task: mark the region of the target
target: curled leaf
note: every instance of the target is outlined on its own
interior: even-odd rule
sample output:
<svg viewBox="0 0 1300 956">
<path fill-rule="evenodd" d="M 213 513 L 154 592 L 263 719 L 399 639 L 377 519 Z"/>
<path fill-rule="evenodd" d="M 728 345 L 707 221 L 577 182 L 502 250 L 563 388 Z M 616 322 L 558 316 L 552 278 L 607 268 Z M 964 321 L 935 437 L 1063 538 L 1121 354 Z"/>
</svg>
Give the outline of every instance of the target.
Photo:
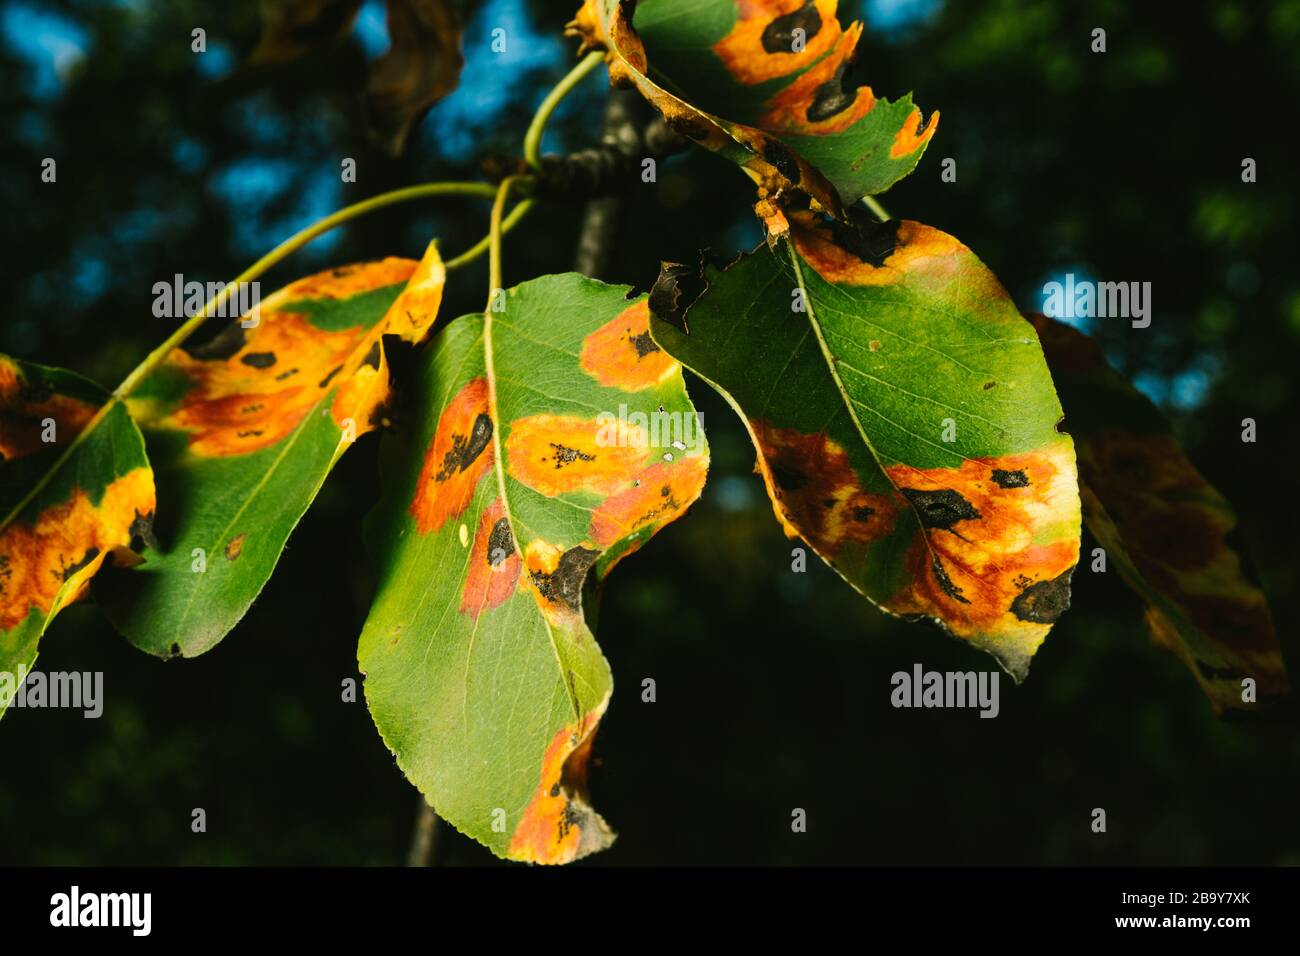
<svg viewBox="0 0 1300 956">
<path fill-rule="evenodd" d="M 706 291 L 686 310 L 684 327 L 654 316 L 651 334 L 664 349 L 719 389 L 742 415 L 758 451 L 758 466 L 779 519 L 789 534 L 803 539 L 851 585 L 890 613 L 930 617 L 955 635 L 992 654 L 1016 680 L 1025 677 L 1033 654 L 1069 603 L 1069 581 L 1078 557 L 1080 518 L 1073 445 L 1055 426 L 1062 416 L 1037 339 L 994 276 L 957 239 L 916 222 L 829 221 L 804 213 L 791 216 L 789 237 L 743 257 L 727 269 L 705 269 Z"/>
<path fill-rule="evenodd" d="M 585 47 L 606 49 L 612 82 L 636 87 L 678 132 L 741 163 L 759 184 L 762 200 L 793 189 L 807 194 L 823 209 L 835 215 L 864 196 L 882 192 L 914 169 L 937 126 L 938 113 L 926 120 L 908 95 L 894 103 L 876 96 L 860 77 L 857 49 L 863 26 L 857 22 L 843 29 L 836 15 L 837 0 L 643 0 L 635 4 L 611 0 L 586 0 L 569 30 L 582 38 Z M 759 209 L 769 228 L 779 222 Z"/>
<path fill-rule="evenodd" d="M 391 334 L 416 343 L 435 321 L 445 273 L 433 243 L 422 262 L 396 258 L 333 269 L 293 282 L 226 326 L 210 341 L 178 347 L 130 396 L 130 406 L 144 432 L 157 472 L 162 502 L 154 547 L 147 549 L 143 566 L 118 574 L 100 596 L 111 621 L 136 645 L 156 655 L 198 655 L 213 646 L 239 621 L 270 576 L 289 536 L 335 463 L 356 438 L 373 429 L 390 388 L 382 337 Z"/>
<path fill-rule="evenodd" d="M 388 0 L 388 27 L 391 47 L 373 66 L 367 86 L 368 117 L 372 138 L 391 155 L 400 154 L 413 127 L 429 108 L 456 88 L 463 63 L 460 25 L 453 6 L 446 0 Z"/>
<path fill-rule="evenodd" d="M 628 302 L 625 290 L 568 273 L 527 282 L 506 292 L 504 312 L 460 317 L 434 338 L 408 396 L 408 432 L 385 443 L 384 494 L 368 525 L 378 564 L 378 587 L 357 652 L 371 714 L 399 765 L 442 817 L 501 857 L 539 863 L 565 863 L 608 845 L 614 836 L 587 799 L 586 768 L 592 742 L 612 689 L 611 673 L 583 617 L 582 592 L 590 571 L 598 578 L 690 507 L 702 491 L 709 454 L 677 365 L 650 340 L 645 299 Z"/>
<path fill-rule="evenodd" d="M 91 382 L 69 372 L 0 356 L 0 673 L 10 680 L 0 680 L 0 715 L 36 658 L 38 641 L 58 611 L 78 599 L 109 556 L 129 564 L 137 560 L 131 548 L 149 538 L 155 507 L 153 478 L 142 438 L 125 407 Z"/>
<path fill-rule="evenodd" d="M 1230 504 L 1197 470 L 1171 433 L 1170 426 L 1151 402 L 1111 369 L 1094 340 L 1057 320 L 1031 315 L 1065 404 L 1066 426 L 1077 443 L 1084 521 L 1122 578 L 1146 603 L 1146 620 L 1154 643 L 1173 653 L 1189 668 L 1217 714 L 1254 712 L 1281 702 L 1291 690 L 1267 600 L 1261 590 L 1246 579 L 1240 557 L 1227 542 L 1238 521 Z M 1253 696 L 1243 693 L 1247 677 L 1256 683 Z"/>
</svg>

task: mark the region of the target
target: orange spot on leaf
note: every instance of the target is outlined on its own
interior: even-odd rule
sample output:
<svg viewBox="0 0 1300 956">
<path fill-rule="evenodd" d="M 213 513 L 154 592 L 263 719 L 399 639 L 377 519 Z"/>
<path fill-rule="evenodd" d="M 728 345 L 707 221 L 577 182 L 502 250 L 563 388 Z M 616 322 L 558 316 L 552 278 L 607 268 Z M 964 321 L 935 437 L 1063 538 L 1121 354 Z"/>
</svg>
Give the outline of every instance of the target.
<svg viewBox="0 0 1300 956">
<path fill-rule="evenodd" d="M 70 498 L 41 512 L 33 524 L 16 519 L 0 532 L 0 632 L 9 631 L 26 619 L 32 608 L 47 616 L 55 609 L 60 590 L 69 585 L 69 593 L 59 604 L 67 604 L 76 599 L 109 553 L 130 545 L 133 524 L 140 518 L 152 516 L 155 506 L 152 470 L 141 466 L 109 483 L 97 505 L 79 488 L 74 490 Z"/>
<path fill-rule="evenodd" d="M 648 302 L 644 299 L 630 307 L 584 339 L 580 360 L 581 368 L 603 386 L 630 391 L 637 391 L 655 386 L 678 368 L 678 364 L 654 343 L 649 332 Z"/>
<path fill-rule="evenodd" d="M 731 31 L 711 48 L 731 75 L 741 84 L 753 85 L 795 73 L 814 63 L 833 47 L 842 33 L 836 14 L 837 0 L 817 0 L 810 10 L 807 0 L 742 0 L 737 6 L 737 20 Z M 804 49 L 795 52 L 793 35 L 787 30 L 774 33 L 774 21 L 785 17 L 792 28 L 796 26 L 803 30 Z"/>
<path fill-rule="evenodd" d="M 923 130 L 919 129 L 922 117 L 918 107 L 909 115 L 903 126 L 896 135 L 890 150 L 890 157 L 895 160 L 909 155 L 925 145 L 933 135 L 937 128 L 939 120 L 939 111 L 933 113 L 929 122 Z"/>
<path fill-rule="evenodd" d="M 543 755 L 539 783 L 511 837 L 507 853 L 510 859 L 543 864 L 563 864 L 607 846 L 614 837 L 603 820 L 587 803 L 587 769 L 595 733 L 604 708 L 603 702 L 601 707 L 558 731 L 548 745 Z"/>
<path fill-rule="evenodd" d="M 703 489 L 709 463 L 704 457 L 689 457 L 676 462 L 655 464 L 637 474 L 627 488 L 608 497 L 592 514 L 591 533 L 593 540 L 602 547 L 606 547 L 644 527 L 668 523 L 677 517 L 697 499 Z"/>
<path fill-rule="evenodd" d="M 488 407 L 488 389 L 486 379 L 478 377 L 465 384 L 444 410 L 427 450 L 410 511 L 421 534 L 440 529 L 449 518 L 459 516 L 466 508 L 480 479 L 491 469 L 493 460 L 493 426 Z"/>
<path fill-rule="evenodd" d="M 469 558 L 468 572 L 459 611 L 477 617 L 483 610 L 497 607 L 510 597 L 517 587 L 521 564 L 519 552 L 499 497 L 482 513 Z"/>
<path fill-rule="evenodd" d="M 603 425 L 597 420 L 564 415 L 540 414 L 519 419 L 512 423 L 505 447 L 509 475 L 548 498 L 567 492 L 585 491 L 608 494 L 622 489 L 633 474 L 640 470 L 647 456 L 646 443 L 635 444 L 630 441 L 620 444 L 612 426 Z"/>
<path fill-rule="evenodd" d="M 847 542 L 867 543 L 888 534 L 892 529 L 895 515 L 904 504 L 865 490 L 844 449 L 823 433 L 809 434 L 773 426 L 762 420 L 755 420 L 751 426 L 760 451 L 758 465 L 778 517 L 789 535 L 802 537 L 824 555 L 832 558 Z"/>
</svg>

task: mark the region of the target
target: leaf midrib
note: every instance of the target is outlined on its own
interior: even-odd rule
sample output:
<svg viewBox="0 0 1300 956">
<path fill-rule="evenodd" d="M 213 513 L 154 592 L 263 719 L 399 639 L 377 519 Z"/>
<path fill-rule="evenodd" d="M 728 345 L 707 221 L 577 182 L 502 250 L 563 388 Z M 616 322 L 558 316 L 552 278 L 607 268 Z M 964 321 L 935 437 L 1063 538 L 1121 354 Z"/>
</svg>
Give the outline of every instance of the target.
<svg viewBox="0 0 1300 956">
<path fill-rule="evenodd" d="M 919 533 L 924 541 L 932 562 L 938 560 L 929 536 L 916 505 L 901 490 L 891 477 L 881 457 L 866 432 L 857 414 L 856 404 L 848 394 L 841 379 L 834 359 L 824 338 L 820 324 L 816 317 L 812 298 L 805 283 L 800 260 L 792 239 L 787 235 L 782 241 L 787 249 L 806 308 L 807 316 L 822 355 L 835 386 L 860 438 L 871 454 L 882 475 L 900 498 L 905 501 L 916 519 Z"/>
<path fill-rule="evenodd" d="M 485 374 L 488 386 L 489 415 L 493 423 L 493 445 L 494 467 L 504 515 L 515 539 L 515 545 L 520 555 L 522 573 L 528 573 L 526 556 L 523 551 L 522 539 L 516 534 L 517 524 L 506 489 L 503 452 L 501 441 L 501 424 L 498 405 L 492 334 L 492 311 L 490 307 L 484 311 L 483 342 Z M 559 681 L 563 686 L 576 719 L 580 722 L 583 716 L 579 700 L 566 675 L 567 669 L 557 644 L 554 628 L 548 617 L 539 607 L 537 611 L 547 630 L 548 639 L 556 662 Z"/>
</svg>

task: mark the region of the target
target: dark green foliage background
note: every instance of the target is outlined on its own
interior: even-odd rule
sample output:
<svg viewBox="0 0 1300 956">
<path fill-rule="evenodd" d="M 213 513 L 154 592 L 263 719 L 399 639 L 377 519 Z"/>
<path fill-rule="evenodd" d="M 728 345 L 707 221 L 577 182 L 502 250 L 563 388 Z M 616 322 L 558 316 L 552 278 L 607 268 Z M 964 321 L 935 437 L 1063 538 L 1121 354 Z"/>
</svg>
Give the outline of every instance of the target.
<svg viewBox="0 0 1300 956">
<path fill-rule="evenodd" d="M 715 457 L 704 501 L 614 574 L 601 604 L 599 638 L 615 672 L 615 696 L 598 741 L 593 797 L 621 839 L 591 863 L 1146 864 L 1300 864 L 1300 738 L 1295 725 L 1219 723 L 1180 664 L 1148 647 L 1137 603 L 1114 575 L 1077 574 L 1075 607 L 1054 630 L 1021 690 L 1003 681 L 1001 716 L 891 709 L 889 675 L 918 661 L 933 669 L 991 668 L 992 662 L 929 628 L 882 617 L 816 561 L 800 576 L 752 471 L 753 452 L 738 421 L 718 398 L 693 382 Z M 1300 277 L 1295 270 L 1296 169 L 1284 126 L 1300 91 L 1300 3 L 1199 0 L 1182 5 L 948 0 L 933 18 L 887 42 L 869 33 L 863 45 L 877 92 L 943 110 L 941 127 L 918 171 L 884 199 L 889 210 L 958 235 L 1001 277 L 1021 306 L 1036 307 L 1043 282 L 1066 271 L 1154 283 L 1155 322 L 1143 332 L 1102 320 L 1099 331 L 1110 353 L 1157 388 L 1207 361 L 1221 369 L 1198 408 L 1173 410 L 1178 430 L 1201 468 L 1237 505 L 1292 664 L 1300 571 L 1293 540 L 1295 369 L 1300 366 Z M 108 701 L 98 722 L 68 712 L 11 710 L 0 724 L 0 863 L 390 864 L 402 861 L 417 803 L 360 704 L 341 703 L 371 585 L 360 550 L 360 522 L 377 491 L 373 435 L 346 456 L 290 543 L 277 573 L 242 625 L 214 651 L 193 661 L 162 662 L 135 651 L 88 605 L 65 612 L 42 644 L 42 670 L 103 670 Z M 358 105 L 366 58 L 351 41 L 312 61 L 209 79 L 193 69 L 188 32 L 198 24 L 242 55 L 256 40 L 256 5 L 177 0 L 131 5 L 48 0 L 89 34 L 92 50 L 56 98 L 33 99 L 22 59 L 0 45 L 4 288 L 0 349 L 115 384 L 170 327 L 151 313 L 152 284 L 180 272 L 203 280 L 228 278 L 288 233 L 279 217 L 301 197 L 302 177 L 356 156 L 361 180 L 341 193 L 346 202 L 416 181 L 473 176 L 477 156 L 437 148 L 446 135 L 430 118 L 403 161 L 389 162 L 366 148 Z M 727 255 L 756 241 L 746 180 L 721 159 L 693 152 L 662 165 L 657 185 L 636 189 L 625 207 L 607 280 L 649 284 L 661 259 L 686 261 L 703 245 Z M 358 222 L 329 252 L 300 255 L 263 282 L 266 290 L 323 265 L 390 254 L 417 256 L 432 233 L 455 255 L 485 231 L 486 207 L 466 201 L 403 207 Z M 581 210 L 561 207 L 534 215 L 507 243 L 507 281 L 569 268 Z M 249 216 L 211 187 L 217 169 L 254 155 L 291 163 L 254 228 L 262 248 L 244 249 L 236 225 Z M 485 125 L 479 155 L 515 149 L 534 104 L 564 65 L 507 77 L 516 98 Z M 595 134 L 605 94 L 595 79 L 567 103 L 550 149 L 579 147 Z M 486 266 L 455 274 L 445 312 L 454 316 L 481 306 Z M 552 44 L 570 10 L 549 0 L 528 5 L 537 31 L 517 42 Z M 486 850 L 444 830 L 438 863 L 490 863 Z M 171 158 L 181 137 L 201 143 L 206 158 L 182 170 Z M 107 264 L 89 293 L 77 281 L 87 255 Z M 39 184 L 40 159 L 59 157 L 58 185 Z M 1110 53 L 1088 52 L 1092 27 L 1107 28 Z M 939 182 L 942 157 L 958 158 L 959 182 Z M 1259 183 L 1240 183 L 1242 157 L 1258 159 Z M 1240 443 L 1240 420 L 1258 419 L 1259 443 Z M 808 833 L 790 833 L 791 808 L 808 810 Z M 1107 809 L 1108 833 L 1089 831 L 1091 808 Z M 207 809 L 208 833 L 190 833 L 193 807 Z M 658 703 L 640 702 L 642 678 L 657 680 Z M 158 215 L 149 229 L 129 228 L 142 208 Z"/>
</svg>

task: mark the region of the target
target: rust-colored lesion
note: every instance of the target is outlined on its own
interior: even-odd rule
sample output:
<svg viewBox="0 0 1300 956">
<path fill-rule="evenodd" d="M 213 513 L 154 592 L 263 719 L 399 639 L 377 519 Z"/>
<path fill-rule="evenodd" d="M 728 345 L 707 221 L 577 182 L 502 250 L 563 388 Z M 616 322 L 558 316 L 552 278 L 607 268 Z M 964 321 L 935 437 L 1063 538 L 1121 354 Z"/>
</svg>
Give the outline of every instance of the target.
<svg viewBox="0 0 1300 956">
<path fill-rule="evenodd" d="M 757 466 L 766 486 L 776 514 L 789 537 L 801 537 L 831 561 L 848 544 L 867 544 L 891 533 L 898 513 L 907 503 L 890 495 L 870 492 L 864 488 L 846 450 L 824 433 L 806 433 L 778 427 L 762 419 L 751 421 L 751 429 L 759 451 Z"/>
<path fill-rule="evenodd" d="M 686 511 L 702 492 L 708 471 L 708 459 L 702 456 L 692 456 L 670 463 L 661 462 L 639 472 L 628 480 L 625 488 L 610 495 L 592 512 L 591 537 L 603 549 L 645 527 L 659 527 L 674 520 Z"/>
<path fill-rule="evenodd" d="M 568 492 L 591 492 L 607 495 L 622 489 L 628 477 L 641 469 L 648 455 L 648 438 L 642 439 L 644 429 L 630 425 L 621 435 L 611 434 L 613 428 L 596 419 L 544 413 L 517 419 L 511 423 L 505 445 L 507 472 L 521 483 L 547 497 L 552 497 Z"/>
<path fill-rule="evenodd" d="M 944 280 L 954 278 L 971 253 L 958 240 L 940 230 L 907 219 L 883 226 L 830 223 L 809 211 L 791 214 L 791 234 L 798 254 L 826 281 L 836 285 L 861 286 L 880 286 L 900 284 L 906 279 Z M 892 230 L 892 236 L 884 237 L 885 228 Z"/>
<path fill-rule="evenodd" d="M 460 613 L 476 617 L 484 611 L 501 605 L 514 593 L 519 583 L 521 560 L 511 527 L 500 498 L 496 498 L 481 514 L 468 561 L 468 569 L 459 609 Z"/>
<path fill-rule="evenodd" d="M 491 468 L 494 460 L 493 441 L 494 426 L 489 410 L 487 380 L 481 376 L 464 384 L 443 411 L 426 451 L 409 512 L 415 520 L 418 532 L 424 534 L 440 529 L 448 519 L 460 516 L 468 506 L 478 483 Z"/>
<path fill-rule="evenodd" d="M 950 632 L 993 652 L 1016 678 L 1023 676 L 1031 656 L 1069 604 L 1069 578 L 1078 561 L 1081 518 L 1073 443 L 1065 436 L 1033 452 L 967 460 L 958 468 L 919 469 L 903 464 L 885 469 L 891 481 L 908 500 L 922 528 L 907 554 L 908 584 L 884 605 L 894 613 L 925 615 L 939 620 Z"/>
<path fill-rule="evenodd" d="M 360 347 L 369 341 L 368 330 L 359 327 L 338 332 L 325 332 L 312 325 L 307 317 L 263 304 L 258 327 L 249 330 L 244 346 L 226 359 L 196 358 L 181 349 L 173 352 L 166 363 L 184 374 L 192 384 L 172 411 L 152 424 L 156 427 L 187 431 L 191 453 L 207 457 L 248 454 L 273 446 L 287 437 L 332 388 L 348 378 L 365 357 Z M 274 361 L 260 360 L 253 366 L 243 360 L 249 354 L 273 357 Z"/>
<path fill-rule="evenodd" d="M 585 337 L 580 354 L 580 364 L 583 370 L 602 386 L 635 392 L 656 386 L 678 370 L 679 364 L 659 348 L 650 337 L 648 300 L 643 299 L 624 310 L 616 317 Z"/>
<path fill-rule="evenodd" d="M 713 45 L 712 50 L 732 77 L 740 84 L 750 86 L 797 73 L 815 63 L 836 45 L 841 36 L 841 28 L 836 14 L 837 0 L 744 0 L 737 4 L 737 19 L 729 33 Z M 802 30 L 802 49 L 795 50 L 795 29 Z"/>
<path fill-rule="evenodd" d="M 61 393 L 43 384 L 30 382 L 22 374 L 17 362 L 0 355 L 0 460 L 13 460 L 49 450 L 53 447 L 63 447 L 80 433 L 98 410 L 98 406 Z M 45 419 L 52 419 L 56 426 L 57 445 L 44 442 Z"/>
<path fill-rule="evenodd" d="M 781 205 L 776 196 L 765 195 L 755 203 L 753 208 L 756 215 L 763 227 L 765 238 L 770 248 L 780 240 L 788 236 L 790 229 L 789 221 Z"/>
<path fill-rule="evenodd" d="M 737 143 L 751 153 L 741 166 L 757 185 L 760 199 L 775 197 L 794 187 L 808 195 L 817 207 L 837 216 L 844 210 L 837 192 L 824 176 L 777 137 L 762 130 L 707 114 L 658 86 L 648 76 L 648 65 L 643 43 L 629 22 L 625 5 L 619 3 L 605 4 L 598 0 L 586 0 L 566 33 L 582 38 L 581 50 L 604 49 L 612 86 L 635 89 L 662 114 L 666 123 L 676 132 L 715 152 L 725 151 Z M 832 31 L 818 31 L 832 37 L 839 32 L 838 20 Z M 779 54 L 768 59 L 782 59 Z"/>
<path fill-rule="evenodd" d="M 923 124 L 922 114 L 919 108 L 914 108 L 894 138 L 889 154 L 891 159 L 900 159 L 916 152 L 927 144 L 937 129 L 940 115 L 938 111 L 933 112 L 929 121 Z"/>
<path fill-rule="evenodd" d="M 875 105 L 876 99 L 871 87 L 864 85 L 851 92 L 843 91 L 842 80 L 843 72 L 852 59 L 862 32 L 862 25 L 856 22 L 837 37 L 831 54 L 814 64 L 786 87 L 771 98 L 757 124 L 765 129 L 808 135 L 834 135 L 849 129 L 866 116 Z"/>
<path fill-rule="evenodd" d="M 96 504 L 82 488 L 75 488 L 68 499 L 41 512 L 33 522 L 16 519 L 0 530 L 0 632 L 9 631 L 24 621 L 33 609 L 47 616 L 81 597 L 87 585 L 107 556 L 129 550 L 134 527 L 151 520 L 156 506 L 152 470 L 141 466 L 111 481 Z"/>
<path fill-rule="evenodd" d="M 218 351 L 176 349 L 166 363 L 191 383 L 179 402 L 148 424 L 188 432 L 191 453 L 205 457 L 250 454 L 281 443 L 330 392 L 336 390 L 330 414 L 342 430 L 350 419 L 352 439 L 373 428 L 377 411 L 389 394 L 382 342 L 384 334 L 394 334 L 413 342 L 421 340 L 435 321 L 446 272 L 432 243 L 420 263 L 397 258 L 337 268 L 293 282 L 260 304 L 256 325 L 245 329 L 240 320 L 223 333 L 231 347 Z M 309 303 L 325 300 L 340 300 L 406 282 L 405 288 L 379 322 L 333 331 L 319 328 L 311 322 Z"/>
<path fill-rule="evenodd" d="M 1266 596 L 1246 580 L 1239 557 L 1225 539 L 1238 523 L 1230 504 L 1196 470 L 1172 436 L 1111 429 L 1089 435 L 1081 443 L 1080 474 L 1089 496 L 1089 524 L 1104 519 L 1095 531 L 1123 548 L 1123 554 L 1142 578 L 1177 610 L 1172 612 L 1156 602 L 1148 605 L 1147 620 L 1154 642 L 1185 661 L 1218 712 L 1249 706 L 1242 701 L 1242 678 L 1255 678 L 1260 700 L 1287 695 L 1290 687 Z"/>
<path fill-rule="evenodd" d="M 605 822 L 588 803 L 588 766 L 596 731 L 607 702 L 607 698 L 599 707 L 557 731 L 546 748 L 541 761 L 540 781 L 511 836 L 507 852 L 508 859 L 543 864 L 564 864 L 606 847 L 613 841 L 614 835 Z"/>
</svg>

